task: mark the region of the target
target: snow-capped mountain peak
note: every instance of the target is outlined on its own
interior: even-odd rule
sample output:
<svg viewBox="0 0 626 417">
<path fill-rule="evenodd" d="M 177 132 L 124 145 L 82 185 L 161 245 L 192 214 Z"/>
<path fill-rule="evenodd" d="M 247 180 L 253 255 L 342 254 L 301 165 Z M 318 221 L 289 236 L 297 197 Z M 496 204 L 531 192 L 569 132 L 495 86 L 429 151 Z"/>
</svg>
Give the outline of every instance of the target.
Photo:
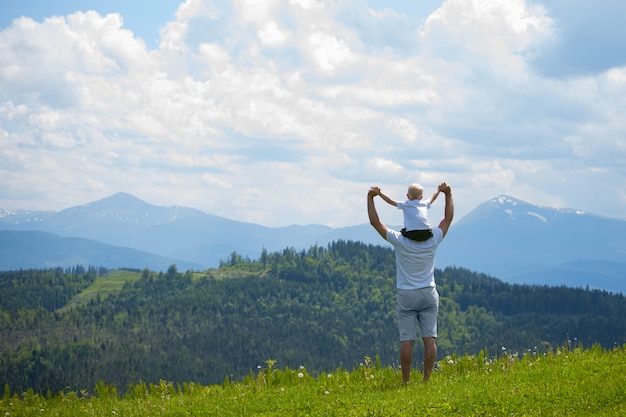
<svg viewBox="0 0 626 417">
<path fill-rule="evenodd" d="M 85 220 L 94 219 L 118 224 L 149 225 L 167 224 L 182 220 L 188 217 L 196 217 L 200 215 L 204 215 L 202 211 L 182 206 L 158 206 L 150 204 L 132 195 L 120 192 L 109 197 L 93 202 L 79 206 L 71 207 L 58 213 L 58 217 L 71 217 L 77 220 L 81 219 Z"/>
<path fill-rule="evenodd" d="M 21 210 L 16 210 L 0 209 L 0 220 L 5 223 L 10 224 L 26 224 L 39 223 L 44 221 L 54 214 L 54 211 L 43 211 Z"/>
</svg>

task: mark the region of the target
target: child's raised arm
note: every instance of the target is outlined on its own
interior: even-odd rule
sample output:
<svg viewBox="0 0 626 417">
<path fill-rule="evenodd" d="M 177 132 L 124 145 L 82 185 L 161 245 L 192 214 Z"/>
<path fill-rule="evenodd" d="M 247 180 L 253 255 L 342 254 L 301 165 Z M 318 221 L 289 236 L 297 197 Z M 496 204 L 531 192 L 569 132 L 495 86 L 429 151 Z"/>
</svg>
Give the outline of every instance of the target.
<svg viewBox="0 0 626 417">
<path fill-rule="evenodd" d="M 441 190 L 437 189 L 430 198 L 428 202 L 430 204 L 431 204 L 435 201 L 438 196 Z"/>
<path fill-rule="evenodd" d="M 375 190 L 380 197 L 386 202 L 391 205 L 395 207 L 397 207 L 397 202 L 384 194 L 382 192 L 379 187 L 375 186 L 377 187 L 372 187 L 372 190 Z"/>
</svg>

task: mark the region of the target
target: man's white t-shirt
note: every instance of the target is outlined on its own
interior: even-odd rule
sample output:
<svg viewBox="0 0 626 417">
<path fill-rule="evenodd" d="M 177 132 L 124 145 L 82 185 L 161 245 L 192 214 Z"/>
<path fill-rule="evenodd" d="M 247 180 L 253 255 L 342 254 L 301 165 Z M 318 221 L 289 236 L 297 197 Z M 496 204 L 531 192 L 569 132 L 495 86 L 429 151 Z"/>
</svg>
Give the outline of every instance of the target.
<svg viewBox="0 0 626 417">
<path fill-rule="evenodd" d="M 394 246 L 395 251 L 397 274 L 397 288 L 410 290 L 428 287 L 435 287 L 435 279 L 434 275 L 435 265 L 435 257 L 437 248 L 443 239 L 443 231 L 439 228 L 433 228 L 433 237 L 425 241 L 419 242 L 404 237 L 400 232 L 390 229 L 387 231 L 386 240 Z"/>
</svg>

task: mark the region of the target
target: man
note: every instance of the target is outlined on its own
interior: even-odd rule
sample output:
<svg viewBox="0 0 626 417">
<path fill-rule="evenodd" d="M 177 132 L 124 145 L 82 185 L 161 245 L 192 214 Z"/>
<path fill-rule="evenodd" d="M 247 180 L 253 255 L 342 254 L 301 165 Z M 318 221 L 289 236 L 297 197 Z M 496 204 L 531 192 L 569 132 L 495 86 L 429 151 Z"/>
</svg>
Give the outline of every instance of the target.
<svg viewBox="0 0 626 417">
<path fill-rule="evenodd" d="M 439 185 L 438 190 L 445 194 L 445 203 L 444 216 L 437 228 L 433 229 L 433 237 L 425 241 L 417 242 L 405 237 L 398 231 L 392 230 L 380 221 L 374 202 L 374 197 L 380 194 L 380 188 L 372 186 L 368 193 L 367 206 L 370 223 L 382 237 L 394 246 L 396 259 L 397 297 L 397 314 L 400 337 L 400 360 L 403 384 L 409 382 L 412 363 L 413 348 L 416 337 L 416 326 L 419 325 L 424 347 L 424 358 L 423 381 L 427 383 L 434 368 L 437 351 L 436 341 L 437 333 L 437 321 L 439 298 L 436 288 L 434 274 L 436 249 L 447 233 L 454 215 L 454 205 L 450 186 L 444 182 Z"/>
</svg>

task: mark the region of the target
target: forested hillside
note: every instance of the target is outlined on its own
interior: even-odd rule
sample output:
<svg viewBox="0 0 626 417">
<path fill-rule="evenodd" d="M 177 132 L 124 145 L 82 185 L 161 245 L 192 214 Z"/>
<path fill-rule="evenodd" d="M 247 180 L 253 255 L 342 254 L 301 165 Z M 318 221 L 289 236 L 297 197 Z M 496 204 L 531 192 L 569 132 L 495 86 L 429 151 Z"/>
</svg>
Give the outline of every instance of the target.
<svg viewBox="0 0 626 417">
<path fill-rule="evenodd" d="M 399 346 L 395 318 L 395 262 L 392 250 L 386 247 L 339 241 L 324 247 L 312 247 L 306 251 L 264 252 L 258 260 L 244 259 L 234 252 L 219 268 L 199 273 L 181 273 L 172 265 L 165 274 L 148 271 L 126 272 L 125 284 L 112 285 L 110 271 L 94 269 L 8 271 L 0 273 L 0 383 L 9 385 L 14 392 L 32 388 L 37 392 L 90 389 L 99 381 L 115 385 L 121 392 L 130 384 L 158 381 L 212 383 L 241 378 L 269 358 L 277 360 L 280 367 L 306 367 L 309 372 L 322 372 L 340 367 L 352 369 L 366 357 L 379 356 L 384 366 L 397 364 Z M 626 342 L 626 303 L 623 295 L 581 289 L 510 285 L 490 277 L 456 267 L 436 272 L 441 301 L 439 328 L 439 360 L 447 355 L 487 351 L 490 356 L 503 351 L 542 351 L 569 343 L 612 347 Z"/>
</svg>

